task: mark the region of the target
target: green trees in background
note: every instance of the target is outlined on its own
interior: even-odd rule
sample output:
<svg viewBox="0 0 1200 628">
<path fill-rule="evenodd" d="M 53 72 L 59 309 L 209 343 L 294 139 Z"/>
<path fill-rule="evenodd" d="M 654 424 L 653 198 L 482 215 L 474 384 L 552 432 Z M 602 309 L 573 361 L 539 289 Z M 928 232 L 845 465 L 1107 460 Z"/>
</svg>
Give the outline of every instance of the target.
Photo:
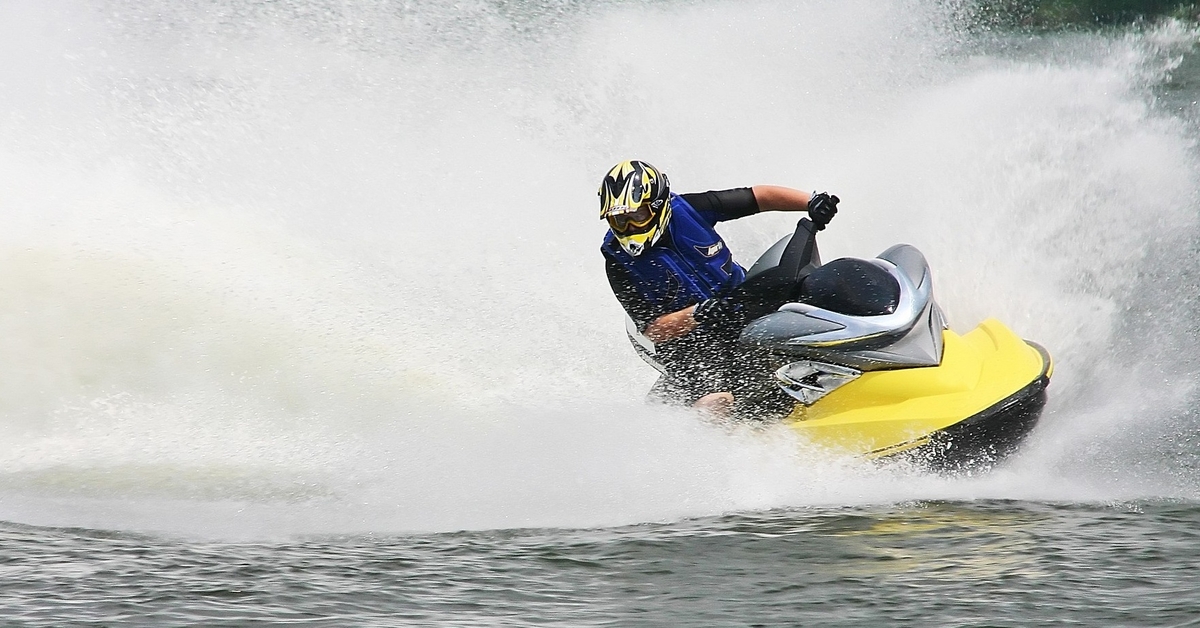
<svg viewBox="0 0 1200 628">
<path fill-rule="evenodd" d="M 1126 23 L 1142 19 L 1170 17 L 1200 21 L 1200 3 L 1175 0 L 980 0 L 978 8 L 1004 22 L 1033 27 L 1054 27 L 1070 25 L 1102 25 Z"/>
</svg>

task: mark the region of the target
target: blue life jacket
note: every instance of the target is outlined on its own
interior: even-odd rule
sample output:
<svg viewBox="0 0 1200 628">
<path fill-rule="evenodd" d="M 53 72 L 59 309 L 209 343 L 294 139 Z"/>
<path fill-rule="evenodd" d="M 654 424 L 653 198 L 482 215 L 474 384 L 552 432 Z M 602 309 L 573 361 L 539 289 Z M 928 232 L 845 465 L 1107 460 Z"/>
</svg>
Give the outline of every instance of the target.
<svg viewBox="0 0 1200 628">
<path fill-rule="evenodd" d="M 655 245 L 649 247 L 639 256 L 632 256 L 623 249 L 611 231 L 607 234 L 601 249 L 605 256 L 621 265 L 633 279 L 636 288 L 643 298 L 657 310 L 663 313 L 673 312 L 730 290 L 745 280 L 745 270 L 733 260 L 726 244 L 714 229 L 716 217 L 703 215 L 678 195 L 670 194 L 671 216 L 666 231 Z"/>
</svg>

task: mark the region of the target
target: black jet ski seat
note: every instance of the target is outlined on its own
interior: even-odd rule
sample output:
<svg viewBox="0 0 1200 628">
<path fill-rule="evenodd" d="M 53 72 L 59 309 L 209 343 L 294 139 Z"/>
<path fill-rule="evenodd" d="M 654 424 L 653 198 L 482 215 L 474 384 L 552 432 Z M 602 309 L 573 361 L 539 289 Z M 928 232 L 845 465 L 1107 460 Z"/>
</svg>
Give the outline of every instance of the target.
<svg viewBox="0 0 1200 628">
<path fill-rule="evenodd" d="M 878 316 L 894 313 L 900 301 L 901 291 L 900 284 L 884 267 L 869 260 L 853 258 L 840 258 L 815 268 L 802 279 L 798 301 L 826 310 L 854 316 Z"/>
</svg>

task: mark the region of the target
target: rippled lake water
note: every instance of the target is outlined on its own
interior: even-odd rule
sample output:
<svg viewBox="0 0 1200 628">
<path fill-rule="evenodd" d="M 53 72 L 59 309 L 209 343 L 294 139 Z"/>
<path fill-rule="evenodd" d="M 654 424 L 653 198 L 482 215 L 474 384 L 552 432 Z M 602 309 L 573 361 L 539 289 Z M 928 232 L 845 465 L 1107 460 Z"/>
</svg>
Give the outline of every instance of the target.
<svg viewBox="0 0 1200 628">
<path fill-rule="evenodd" d="M 212 543 L 95 530 L 35 528 L 9 524 L 2 530 L 0 613 L 18 625 L 245 625 L 262 622 L 329 626 L 462 625 L 787 625 L 830 626 L 928 623 L 953 626 L 1096 625 L 1191 626 L 1200 622 L 1199 508 L 1193 504 L 1159 502 L 1094 505 L 981 501 L 969 503 L 932 502 L 884 507 L 769 511 L 595 530 L 509 530 L 394 536 L 327 537 L 270 543 Z"/>
</svg>

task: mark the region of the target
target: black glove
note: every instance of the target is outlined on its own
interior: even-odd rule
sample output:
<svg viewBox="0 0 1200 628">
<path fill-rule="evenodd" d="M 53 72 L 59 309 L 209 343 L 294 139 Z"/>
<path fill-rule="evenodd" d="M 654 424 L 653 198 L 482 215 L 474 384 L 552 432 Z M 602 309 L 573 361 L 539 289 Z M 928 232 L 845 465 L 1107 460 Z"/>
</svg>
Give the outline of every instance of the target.
<svg viewBox="0 0 1200 628">
<path fill-rule="evenodd" d="M 704 300 L 697 304 L 692 316 L 700 328 L 711 328 L 715 326 L 739 326 L 745 324 L 741 303 L 729 297 L 718 297 Z"/>
<path fill-rule="evenodd" d="M 825 192 L 817 193 L 814 192 L 807 206 L 807 211 L 817 230 L 823 230 L 828 223 L 832 220 L 837 211 L 837 205 L 841 200 L 836 196 L 832 196 Z"/>
</svg>

